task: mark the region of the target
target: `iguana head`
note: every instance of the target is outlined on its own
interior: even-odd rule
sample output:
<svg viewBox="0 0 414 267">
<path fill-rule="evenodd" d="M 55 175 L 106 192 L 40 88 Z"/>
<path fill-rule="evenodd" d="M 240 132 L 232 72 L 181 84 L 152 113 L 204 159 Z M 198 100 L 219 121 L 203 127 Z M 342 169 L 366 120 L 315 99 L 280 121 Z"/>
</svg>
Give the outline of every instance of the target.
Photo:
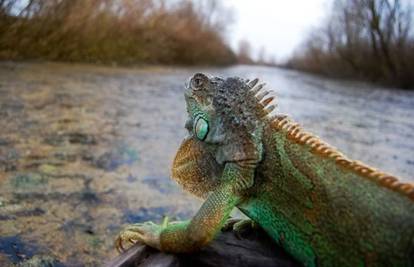
<svg viewBox="0 0 414 267">
<path fill-rule="evenodd" d="M 201 197 L 216 186 L 224 167 L 227 162 L 236 163 L 243 167 L 254 168 L 262 157 L 262 133 L 267 114 L 275 107 L 269 105 L 273 97 L 267 97 L 264 101 L 260 101 L 269 93 L 262 91 L 263 84 L 258 85 L 258 80 L 249 81 L 238 78 L 228 78 L 210 77 L 204 74 L 198 73 L 189 79 L 185 89 L 185 95 L 188 117 L 186 124 L 190 136 L 184 140 L 176 154 L 172 170 L 172 177 L 187 190 Z"/>
<path fill-rule="evenodd" d="M 261 102 L 257 95 L 258 91 L 262 90 L 263 85 L 257 85 L 257 79 L 250 82 L 240 78 L 227 78 L 211 77 L 201 73 L 198 73 L 191 77 L 186 86 L 185 97 L 187 107 L 188 117 L 186 124 L 189 134 L 200 141 L 213 152 L 218 163 L 233 162 L 248 160 L 260 160 L 261 156 L 261 137 L 264 119 L 262 118 L 268 113 L 265 108 L 273 98 L 269 98 Z"/>
</svg>

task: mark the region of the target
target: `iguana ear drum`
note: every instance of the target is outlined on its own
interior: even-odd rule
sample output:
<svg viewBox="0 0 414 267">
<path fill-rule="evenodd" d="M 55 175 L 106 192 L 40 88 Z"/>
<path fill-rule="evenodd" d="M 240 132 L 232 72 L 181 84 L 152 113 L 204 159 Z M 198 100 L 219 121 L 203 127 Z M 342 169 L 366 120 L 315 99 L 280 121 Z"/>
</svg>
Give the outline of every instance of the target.
<svg viewBox="0 0 414 267">
<path fill-rule="evenodd" d="M 206 138 L 209 130 L 209 126 L 207 121 L 204 118 L 200 117 L 196 120 L 196 121 L 194 129 L 195 129 L 195 133 L 198 139 L 202 141 L 204 141 Z"/>
</svg>

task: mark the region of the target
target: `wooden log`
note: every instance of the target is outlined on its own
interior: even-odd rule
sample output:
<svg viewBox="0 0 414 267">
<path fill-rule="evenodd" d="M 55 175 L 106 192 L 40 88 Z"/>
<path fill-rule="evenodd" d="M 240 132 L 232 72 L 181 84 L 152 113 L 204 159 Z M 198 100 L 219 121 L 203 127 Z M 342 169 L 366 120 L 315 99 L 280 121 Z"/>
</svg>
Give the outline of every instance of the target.
<svg viewBox="0 0 414 267">
<path fill-rule="evenodd" d="M 168 267 L 185 267 L 190 266 L 211 267 L 234 266 L 256 267 L 260 266 L 295 267 L 301 265 L 284 252 L 284 250 L 271 240 L 267 234 L 261 229 L 256 229 L 243 233 L 242 237 L 238 237 L 231 231 L 225 232 L 221 232 L 215 240 L 199 251 L 193 253 L 183 254 L 171 254 L 163 253 L 146 246 L 136 244 L 130 248 L 124 253 L 107 263 L 105 267 L 145 267 L 149 266 Z"/>
</svg>

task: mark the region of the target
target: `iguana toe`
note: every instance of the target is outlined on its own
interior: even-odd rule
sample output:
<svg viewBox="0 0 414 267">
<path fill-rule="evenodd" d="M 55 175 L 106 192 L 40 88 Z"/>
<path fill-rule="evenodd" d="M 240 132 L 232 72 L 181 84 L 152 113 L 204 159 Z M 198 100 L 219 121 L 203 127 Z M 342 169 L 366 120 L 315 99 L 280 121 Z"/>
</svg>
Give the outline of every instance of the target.
<svg viewBox="0 0 414 267">
<path fill-rule="evenodd" d="M 250 219 L 241 219 L 235 223 L 234 224 L 232 229 L 237 238 L 241 239 L 243 234 L 244 233 L 245 233 L 252 230 L 256 230 L 258 227 L 257 223 Z"/>
<path fill-rule="evenodd" d="M 221 231 L 226 231 L 233 230 L 233 226 L 242 219 L 236 218 L 229 218 L 222 227 Z"/>
<path fill-rule="evenodd" d="M 241 239 L 242 234 L 250 230 L 258 229 L 258 225 L 253 220 L 247 219 L 231 218 L 226 221 L 226 222 L 222 228 L 222 231 L 227 231 L 232 230 L 235 234 L 237 238 Z"/>
<path fill-rule="evenodd" d="M 120 232 L 117 238 L 116 237 L 115 246 L 116 248 L 120 253 L 125 251 L 124 244 L 126 242 L 130 242 L 128 243 L 134 244 L 139 241 L 141 237 L 141 233 L 139 232 L 139 228 L 133 225 L 130 225 Z"/>
<path fill-rule="evenodd" d="M 140 223 L 129 225 L 123 230 L 120 232 L 115 242 L 115 246 L 118 251 L 121 252 L 125 251 L 124 244 L 127 242 L 134 244 L 138 242 L 148 245 L 155 248 L 160 249 L 160 234 L 162 229 L 165 228 L 168 223 L 168 219 L 165 219 L 163 223 L 160 225 L 150 222 Z"/>
</svg>

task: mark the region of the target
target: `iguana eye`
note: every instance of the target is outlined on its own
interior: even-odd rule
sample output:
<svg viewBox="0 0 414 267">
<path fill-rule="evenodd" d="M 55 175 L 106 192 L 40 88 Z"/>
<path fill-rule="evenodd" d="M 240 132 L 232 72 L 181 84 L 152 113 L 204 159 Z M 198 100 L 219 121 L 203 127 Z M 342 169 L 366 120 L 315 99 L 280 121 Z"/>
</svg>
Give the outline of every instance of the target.
<svg viewBox="0 0 414 267">
<path fill-rule="evenodd" d="M 209 130 L 209 126 L 206 120 L 201 117 L 197 119 L 196 122 L 194 129 L 195 129 L 195 133 L 198 139 L 202 141 L 206 139 Z"/>
</svg>

